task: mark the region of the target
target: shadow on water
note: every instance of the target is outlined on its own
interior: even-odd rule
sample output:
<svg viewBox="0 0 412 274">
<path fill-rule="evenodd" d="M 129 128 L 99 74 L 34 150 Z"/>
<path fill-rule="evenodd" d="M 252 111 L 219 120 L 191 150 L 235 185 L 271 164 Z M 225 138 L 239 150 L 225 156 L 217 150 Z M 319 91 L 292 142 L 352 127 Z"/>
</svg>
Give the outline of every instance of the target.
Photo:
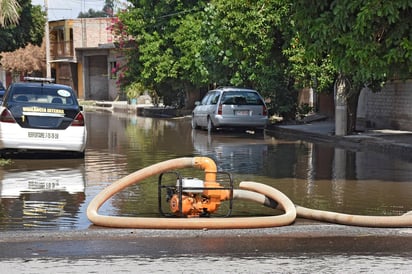
<svg viewBox="0 0 412 274">
<path fill-rule="evenodd" d="M 139 169 L 167 160 L 180 157 L 207 156 L 215 160 L 219 170 L 232 173 L 236 189 L 241 181 L 255 181 L 270 185 L 285 193 L 295 203 L 307 207 L 353 214 L 386 215 L 398 215 L 412 209 L 412 163 L 391 157 L 385 154 L 344 150 L 332 146 L 299 141 L 284 140 L 261 134 L 227 131 L 210 134 L 205 131 L 191 129 L 190 118 L 164 119 L 137 117 L 132 115 L 90 112 L 86 116 L 88 127 L 88 145 L 84 159 L 13 159 L 12 164 L 0 169 L 0 188 L 1 192 L 0 215 L 0 230 L 24 229 L 31 227 L 42 229 L 85 229 L 91 225 L 86 216 L 87 205 L 102 189 L 119 179 Z M 159 216 L 157 185 L 158 176 L 154 176 L 127 188 L 110 199 L 100 209 L 101 214 L 120 216 Z M 235 201 L 232 214 L 243 216 L 273 214 L 269 210 L 250 202 Z M 186 169 L 181 171 L 183 176 L 203 178 L 204 174 L 201 170 Z"/>
</svg>

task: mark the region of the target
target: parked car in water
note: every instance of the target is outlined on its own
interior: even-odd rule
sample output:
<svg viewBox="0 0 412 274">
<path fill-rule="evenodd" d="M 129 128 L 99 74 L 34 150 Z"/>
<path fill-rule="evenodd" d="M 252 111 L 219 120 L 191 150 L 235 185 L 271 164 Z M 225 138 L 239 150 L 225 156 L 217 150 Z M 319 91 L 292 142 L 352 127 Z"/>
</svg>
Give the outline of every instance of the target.
<svg viewBox="0 0 412 274">
<path fill-rule="evenodd" d="M 266 127 L 268 120 L 267 108 L 261 95 L 256 90 L 243 88 L 229 87 L 222 87 L 209 91 L 200 102 L 196 102 L 196 106 L 192 113 L 192 129 L 204 128 L 210 131 L 220 128 L 238 128 L 251 129 L 257 131 L 261 131 Z"/>
<path fill-rule="evenodd" d="M 31 82 L 21 82 L 11 84 L 4 95 L 3 102 L 0 108 L 0 151 L 3 155 L 8 152 L 13 151 L 69 152 L 79 157 L 84 157 L 87 137 L 87 130 L 85 124 L 85 118 L 81 107 L 78 102 L 75 94 L 71 87 L 63 85 L 48 83 L 50 79 L 40 78 L 26 78 Z"/>
</svg>

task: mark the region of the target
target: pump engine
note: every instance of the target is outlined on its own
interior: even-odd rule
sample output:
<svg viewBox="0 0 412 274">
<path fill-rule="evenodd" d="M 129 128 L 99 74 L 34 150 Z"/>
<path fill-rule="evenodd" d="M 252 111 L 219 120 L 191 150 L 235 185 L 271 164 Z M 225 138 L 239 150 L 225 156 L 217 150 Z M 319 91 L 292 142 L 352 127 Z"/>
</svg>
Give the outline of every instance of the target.
<svg viewBox="0 0 412 274">
<path fill-rule="evenodd" d="M 225 215 L 229 216 L 231 211 L 233 194 L 233 184 L 230 174 L 229 177 L 229 182 L 227 188 L 216 182 L 204 181 L 200 179 L 189 177 L 183 178 L 178 174 L 175 185 L 169 184 L 163 184 L 162 179 L 164 174 L 161 174 L 159 178 L 159 210 L 162 215 L 176 216 L 181 217 L 207 217 L 218 211 L 222 201 L 229 201 L 229 208 Z M 165 195 L 165 199 L 169 206 L 169 213 L 166 213 L 162 205 L 163 195 Z"/>
</svg>

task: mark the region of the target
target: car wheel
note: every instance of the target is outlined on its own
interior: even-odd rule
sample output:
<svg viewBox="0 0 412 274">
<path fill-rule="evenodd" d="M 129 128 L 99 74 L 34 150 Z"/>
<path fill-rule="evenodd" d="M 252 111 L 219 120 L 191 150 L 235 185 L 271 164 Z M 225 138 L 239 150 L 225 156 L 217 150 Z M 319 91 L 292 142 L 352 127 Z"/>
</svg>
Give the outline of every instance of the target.
<svg viewBox="0 0 412 274">
<path fill-rule="evenodd" d="M 214 132 L 216 129 L 210 117 L 208 118 L 207 129 L 209 133 L 211 132 Z"/>
<path fill-rule="evenodd" d="M 264 135 L 265 129 L 263 128 L 255 128 L 254 131 L 255 134 L 258 135 Z"/>
<path fill-rule="evenodd" d="M 191 124 L 192 129 L 198 129 L 199 127 L 196 122 L 193 116 L 192 115 Z"/>
</svg>

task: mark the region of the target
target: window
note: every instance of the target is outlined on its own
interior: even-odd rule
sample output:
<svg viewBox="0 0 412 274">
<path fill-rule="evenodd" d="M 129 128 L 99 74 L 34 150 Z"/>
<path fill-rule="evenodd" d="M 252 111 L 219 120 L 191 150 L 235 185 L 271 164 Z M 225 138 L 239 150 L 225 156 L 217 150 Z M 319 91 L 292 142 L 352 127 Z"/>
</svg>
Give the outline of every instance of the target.
<svg viewBox="0 0 412 274">
<path fill-rule="evenodd" d="M 217 103 L 219 99 L 220 94 L 221 93 L 218 92 L 214 93 L 212 96 L 211 94 L 210 104 L 217 104 Z"/>
<path fill-rule="evenodd" d="M 119 64 L 115 61 L 110 61 L 112 62 L 109 62 L 110 67 L 109 68 L 110 72 L 109 70 L 110 79 L 117 79 L 118 65 Z"/>
</svg>

